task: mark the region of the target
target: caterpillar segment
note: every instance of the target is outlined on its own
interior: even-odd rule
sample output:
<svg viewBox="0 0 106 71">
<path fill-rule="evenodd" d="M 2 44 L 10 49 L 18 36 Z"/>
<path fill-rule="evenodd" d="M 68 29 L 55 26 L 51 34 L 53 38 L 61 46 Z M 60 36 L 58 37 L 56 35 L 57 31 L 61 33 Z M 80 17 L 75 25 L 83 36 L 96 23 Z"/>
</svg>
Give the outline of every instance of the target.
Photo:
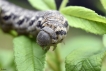
<svg viewBox="0 0 106 71">
<path fill-rule="evenodd" d="M 5 32 L 9 32 L 10 30 L 14 30 L 19 34 L 26 35 L 24 34 L 32 35 L 35 39 L 36 37 L 36 41 L 44 50 L 46 46 L 48 50 L 49 49 L 51 45 L 52 46 L 56 47 L 58 43 L 61 43 L 66 36 L 69 28 L 67 20 L 64 17 L 64 16 L 57 11 L 53 10 L 45 11 L 36 11 L 25 9 L 8 2 L 9 1 L 4 0 L 0 0 L 0 10 L 1 8 L 0 15 L 0 25 L 3 31 Z"/>
</svg>

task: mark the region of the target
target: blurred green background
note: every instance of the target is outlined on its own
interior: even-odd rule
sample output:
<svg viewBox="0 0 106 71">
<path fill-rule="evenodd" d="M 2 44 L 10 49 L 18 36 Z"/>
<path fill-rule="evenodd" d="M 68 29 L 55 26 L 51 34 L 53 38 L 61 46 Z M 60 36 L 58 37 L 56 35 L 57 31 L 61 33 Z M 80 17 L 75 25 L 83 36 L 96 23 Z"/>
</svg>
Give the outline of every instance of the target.
<svg viewBox="0 0 106 71">
<path fill-rule="evenodd" d="M 59 43 L 59 48 L 58 48 L 54 51 L 48 51 L 46 60 L 47 60 L 45 68 L 45 71 L 54 71 L 55 69 L 63 71 L 65 71 L 65 67 L 64 62 L 65 58 L 69 53 L 75 49 L 82 47 L 89 48 L 89 47 L 96 48 L 101 48 L 105 47 L 103 43 L 103 36 L 101 35 L 97 35 L 89 33 L 83 30 L 71 27 L 70 28 L 70 29 L 66 38 L 64 41 L 64 43 L 60 44 Z M 4 33 L 3 33 L 1 29 L 0 32 L 0 69 L 1 67 L 0 71 L 16 71 L 14 60 L 13 49 L 13 38 L 10 34 Z M 70 5 L 76 6 L 75 5 L 79 6 L 83 6 L 91 9 L 96 11 L 99 14 L 105 16 L 106 10 L 104 9 L 100 0 L 70 0 L 68 4 L 67 3 L 68 7 Z M 36 9 L 34 8 L 29 4 L 27 0 L 8 0 L 11 2 L 24 8 L 31 9 Z M 55 0 L 57 6 L 59 9 L 60 3 L 61 5 L 61 0 Z M 106 64 L 102 64 L 104 65 L 104 67 L 103 65 L 104 69 Z M 54 65 L 55 67 L 52 66 Z M 57 55 L 58 53 L 58 57 Z"/>
</svg>

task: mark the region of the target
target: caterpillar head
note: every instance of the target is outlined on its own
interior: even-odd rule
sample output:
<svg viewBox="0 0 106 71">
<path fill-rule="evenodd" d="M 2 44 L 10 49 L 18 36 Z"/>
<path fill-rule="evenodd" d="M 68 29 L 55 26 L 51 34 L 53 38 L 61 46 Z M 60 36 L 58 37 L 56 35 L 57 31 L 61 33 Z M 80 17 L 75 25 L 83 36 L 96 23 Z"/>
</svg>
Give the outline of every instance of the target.
<svg viewBox="0 0 106 71">
<path fill-rule="evenodd" d="M 37 28 L 33 30 L 32 32 L 36 33 L 35 32 L 37 31 L 33 31 L 35 30 L 38 30 L 37 37 L 37 42 L 41 47 L 42 45 L 42 48 L 46 47 L 55 46 L 59 43 L 62 42 L 62 41 L 66 35 L 69 27 L 68 24 L 68 23 L 64 17 L 58 12 L 56 11 L 57 12 L 53 11 L 54 12 L 49 11 L 51 12 L 47 12 L 42 16 L 37 19 L 35 26 L 34 27 L 34 23 L 32 27 L 28 27 L 31 28 L 33 27 L 34 29 L 35 27 Z M 40 31 L 39 29 L 40 27 Z"/>
<path fill-rule="evenodd" d="M 52 40 L 57 38 L 56 34 L 53 29 L 52 29 L 49 27 L 45 27 L 38 33 L 37 38 L 37 43 L 41 46 L 43 47 L 41 48 L 45 47 L 50 47 L 53 43 L 53 41 Z"/>
<path fill-rule="evenodd" d="M 37 36 L 37 42 L 40 46 L 44 47 L 50 45 L 51 43 L 51 38 L 49 34 L 44 31 L 40 31 Z"/>
</svg>

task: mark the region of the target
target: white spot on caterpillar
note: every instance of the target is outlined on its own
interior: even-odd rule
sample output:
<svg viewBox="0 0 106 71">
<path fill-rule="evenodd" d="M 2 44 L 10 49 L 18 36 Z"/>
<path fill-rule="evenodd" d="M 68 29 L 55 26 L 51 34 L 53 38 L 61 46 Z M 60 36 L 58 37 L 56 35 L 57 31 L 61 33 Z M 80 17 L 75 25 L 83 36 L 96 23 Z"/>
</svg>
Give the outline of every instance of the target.
<svg viewBox="0 0 106 71">
<path fill-rule="evenodd" d="M 53 39 L 52 38 L 52 43 L 56 43 L 58 41 Z"/>
<path fill-rule="evenodd" d="M 40 22 L 43 18 L 41 17 L 39 18 Z"/>
<path fill-rule="evenodd" d="M 29 20 L 35 20 L 37 18 L 33 17 Z"/>
<path fill-rule="evenodd" d="M 24 16 L 20 16 L 19 19 L 19 20 L 23 20 L 24 18 Z"/>
</svg>

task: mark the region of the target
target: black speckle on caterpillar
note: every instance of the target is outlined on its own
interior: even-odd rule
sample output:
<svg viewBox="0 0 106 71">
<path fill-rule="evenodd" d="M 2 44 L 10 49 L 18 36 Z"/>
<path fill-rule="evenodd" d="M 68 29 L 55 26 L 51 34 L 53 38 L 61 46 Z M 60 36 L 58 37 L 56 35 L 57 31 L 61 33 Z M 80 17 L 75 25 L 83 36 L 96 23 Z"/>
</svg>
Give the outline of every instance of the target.
<svg viewBox="0 0 106 71">
<path fill-rule="evenodd" d="M 0 9 L 1 7 L 0 18 L 1 25 L 2 30 L 7 32 L 13 29 L 17 31 L 18 34 L 29 34 L 33 36 L 34 38 L 35 36 L 37 40 L 36 40 L 37 42 L 42 48 L 47 47 L 48 47 L 48 50 L 50 46 L 54 46 L 55 47 L 58 43 L 62 42 L 62 41 L 66 36 L 69 28 L 67 20 L 65 19 L 63 15 L 62 15 L 57 11 L 52 10 L 46 11 L 35 11 L 24 9 L 20 7 L 16 6 L 15 5 L 10 3 L 5 0 L 0 0 Z"/>
</svg>

